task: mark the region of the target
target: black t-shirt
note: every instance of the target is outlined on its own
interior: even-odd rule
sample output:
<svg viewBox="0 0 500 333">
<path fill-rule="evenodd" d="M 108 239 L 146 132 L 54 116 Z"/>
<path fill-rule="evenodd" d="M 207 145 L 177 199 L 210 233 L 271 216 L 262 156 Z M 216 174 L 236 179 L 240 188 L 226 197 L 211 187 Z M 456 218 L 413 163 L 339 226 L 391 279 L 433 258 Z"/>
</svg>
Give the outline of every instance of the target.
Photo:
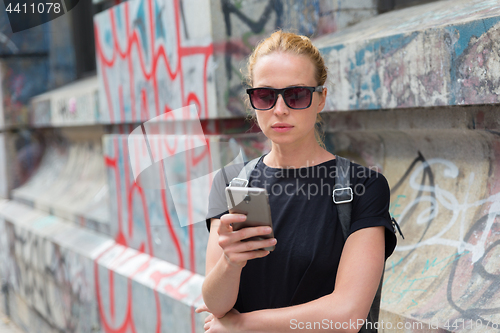
<svg viewBox="0 0 500 333">
<path fill-rule="evenodd" d="M 266 188 L 269 194 L 274 234 L 277 240 L 276 249 L 264 258 L 249 260 L 242 270 L 238 298 L 234 307 L 241 312 L 247 312 L 264 309 L 285 307 L 305 303 L 329 294 L 333 291 L 340 258 L 344 242 L 342 228 L 338 220 L 337 209 L 331 198 L 335 183 L 336 159 L 314 166 L 292 169 L 270 168 L 260 161 L 252 173 L 249 186 Z M 351 184 L 354 194 L 352 209 L 350 234 L 365 227 L 382 226 L 386 228 L 385 243 L 385 254 L 386 258 L 392 254 L 396 244 L 396 239 L 393 229 L 389 212 L 390 192 L 388 184 L 383 175 L 360 165 L 351 162 Z M 227 167 L 225 176 L 221 171 L 215 176 L 210 195 L 208 217 L 218 218 L 227 212 L 224 188 L 231 179 L 237 176 L 237 167 Z M 207 218 L 207 227 L 210 228 L 210 219 Z"/>
</svg>

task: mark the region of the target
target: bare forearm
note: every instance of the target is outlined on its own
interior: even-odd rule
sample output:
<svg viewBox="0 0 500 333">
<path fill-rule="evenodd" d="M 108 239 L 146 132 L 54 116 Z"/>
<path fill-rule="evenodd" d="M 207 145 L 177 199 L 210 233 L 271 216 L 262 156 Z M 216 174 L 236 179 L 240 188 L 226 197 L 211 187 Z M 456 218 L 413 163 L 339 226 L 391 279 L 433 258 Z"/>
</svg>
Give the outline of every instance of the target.
<svg viewBox="0 0 500 333">
<path fill-rule="evenodd" d="M 303 304 L 295 306 L 276 309 L 270 309 L 241 314 L 241 332 L 248 332 L 256 333 L 265 332 L 295 332 L 299 331 L 316 332 L 358 332 L 362 325 L 357 325 L 362 323 L 364 315 L 356 310 L 356 306 L 351 306 L 350 302 L 334 295 L 328 295 L 316 300 Z"/>
<path fill-rule="evenodd" d="M 238 295 L 241 272 L 241 268 L 231 266 L 222 256 L 215 266 L 206 277 L 202 288 L 203 298 L 206 305 L 210 310 L 210 312 L 219 318 L 225 315 L 228 311 L 232 309 L 236 301 Z"/>
<path fill-rule="evenodd" d="M 315 332 L 358 332 L 367 316 L 375 295 L 382 274 L 384 262 L 384 227 L 379 227 L 362 229 L 352 234 L 347 240 L 343 250 L 336 278 L 335 289 L 333 293 L 307 303 L 290 307 L 257 311 L 242 314 L 238 323 L 242 332 L 294 332 L 298 331 Z"/>
</svg>

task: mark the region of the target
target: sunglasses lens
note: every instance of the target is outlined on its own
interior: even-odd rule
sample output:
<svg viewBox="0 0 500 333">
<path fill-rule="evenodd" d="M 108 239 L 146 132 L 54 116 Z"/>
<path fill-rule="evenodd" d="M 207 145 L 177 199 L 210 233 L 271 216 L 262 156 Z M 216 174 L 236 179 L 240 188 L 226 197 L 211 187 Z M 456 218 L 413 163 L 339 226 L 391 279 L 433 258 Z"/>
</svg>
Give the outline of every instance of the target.
<svg viewBox="0 0 500 333">
<path fill-rule="evenodd" d="M 284 98 L 289 107 L 293 109 L 300 109 L 307 108 L 311 101 L 311 93 L 308 89 L 300 87 L 296 87 L 285 90 L 284 94 Z"/>
<path fill-rule="evenodd" d="M 264 88 L 260 89 L 253 90 L 250 96 L 254 108 L 259 109 L 270 109 L 273 105 L 275 101 L 276 97 L 276 93 L 272 90 Z"/>
</svg>

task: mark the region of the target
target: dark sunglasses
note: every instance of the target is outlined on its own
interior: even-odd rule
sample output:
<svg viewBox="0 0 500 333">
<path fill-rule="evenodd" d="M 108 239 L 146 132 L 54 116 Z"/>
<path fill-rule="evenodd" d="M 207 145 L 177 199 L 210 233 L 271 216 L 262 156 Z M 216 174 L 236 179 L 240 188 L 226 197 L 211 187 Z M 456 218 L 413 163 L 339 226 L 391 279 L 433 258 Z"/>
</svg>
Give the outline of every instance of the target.
<svg viewBox="0 0 500 333">
<path fill-rule="evenodd" d="M 313 87 L 301 86 L 294 86 L 281 89 L 277 89 L 264 87 L 260 88 L 248 88 L 246 91 L 249 96 L 252 107 L 257 110 L 269 110 L 274 107 L 278 98 L 278 95 L 282 95 L 286 105 L 291 109 L 305 109 L 311 106 L 312 100 L 312 92 L 322 92 L 324 87 L 322 86 Z"/>
</svg>

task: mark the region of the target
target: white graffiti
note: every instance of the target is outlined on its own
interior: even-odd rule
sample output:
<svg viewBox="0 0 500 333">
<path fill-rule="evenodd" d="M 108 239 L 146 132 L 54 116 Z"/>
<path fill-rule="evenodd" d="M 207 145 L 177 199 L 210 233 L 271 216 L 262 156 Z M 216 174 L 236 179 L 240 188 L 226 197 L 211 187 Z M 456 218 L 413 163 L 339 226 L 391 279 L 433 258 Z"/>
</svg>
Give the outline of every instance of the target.
<svg viewBox="0 0 500 333">
<path fill-rule="evenodd" d="M 453 179 L 457 178 L 459 174 L 459 170 L 455 164 L 447 160 L 437 158 L 426 161 L 414 170 L 410 177 L 409 182 L 410 187 L 416 191 L 421 191 L 424 195 L 418 197 L 407 205 L 400 216 L 400 221 L 404 221 L 406 215 L 411 211 L 413 207 L 423 202 L 429 202 L 429 207 L 421 211 L 413 223 L 420 225 L 424 225 L 433 221 L 437 216 L 441 208 L 446 209 L 452 212 L 452 216 L 447 224 L 443 226 L 441 230 L 433 236 L 415 244 L 398 246 L 396 251 L 407 251 L 428 245 L 442 245 L 455 247 L 460 254 L 468 250 L 472 255 L 472 262 L 474 263 L 481 259 L 485 252 L 487 237 L 490 232 L 496 217 L 500 215 L 500 193 L 494 194 L 485 199 L 479 200 L 469 203 L 469 193 L 474 182 L 475 175 L 472 171 L 469 177 L 469 181 L 463 202 L 459 202 L 455 195 L 436 184 L 432 186 L 420 184 L 417 179 L 421 178 L 425 169 L 437 164 L 445 166 L 443 173 L 444 177 Z M 487 220 L 480 238 L 475 244 L 468 243 L 464 238 L 465 231 L 469 221 L 465 218 L 465 214 L 471 208 L 478 207 L 490 203 Z M 458 239 L 452 239 L 444 237 L 444 234 L 457 224 L 459 223 L 460 232 Z"/>
</svg>

